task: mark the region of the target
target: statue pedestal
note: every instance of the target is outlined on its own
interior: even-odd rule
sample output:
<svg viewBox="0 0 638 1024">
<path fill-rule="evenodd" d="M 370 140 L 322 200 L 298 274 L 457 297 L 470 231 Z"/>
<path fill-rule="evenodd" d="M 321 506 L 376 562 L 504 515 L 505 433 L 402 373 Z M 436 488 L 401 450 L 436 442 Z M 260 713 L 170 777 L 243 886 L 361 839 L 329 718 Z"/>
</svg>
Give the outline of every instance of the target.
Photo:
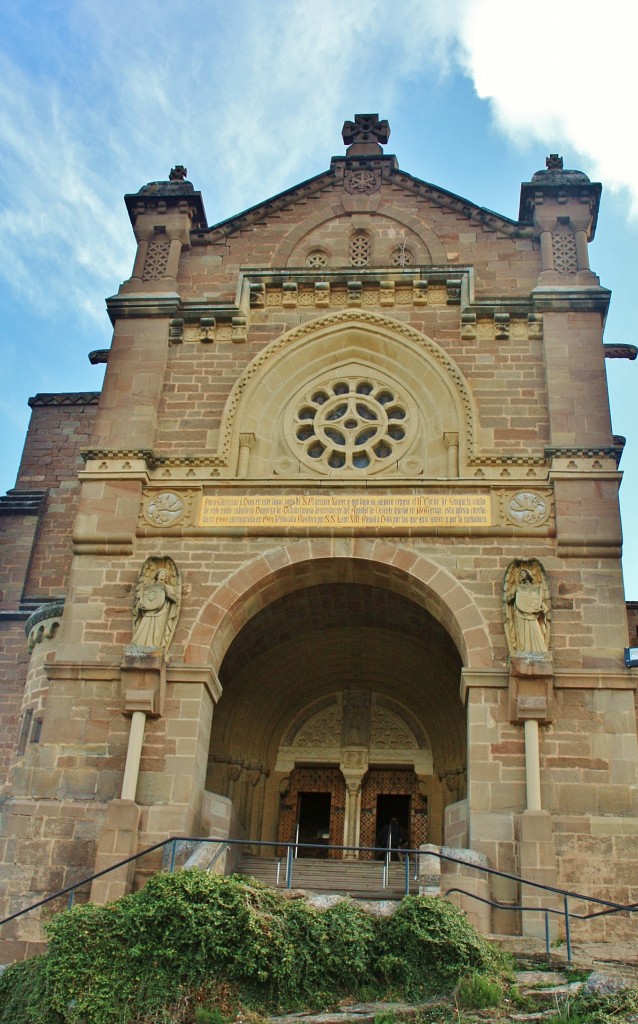
<svg viewBox="0 0 638 1024">
<path fill-rule="evenodd" d="M 160 717 L 163 712 L 166 687 L 166 662 L 162 649 L 127 644 L 123 650 L 123 656 L 120 668 L 121 672 L 122 687 L 124 694 L 124 714 L 130 715 L 137 711 L 143 711 L 147 716 Z"/>
<path fill-rule="evenodd" d="M 553 664 L 551 652 L 517 652 L 510 660 L 509 696 L 510 700 L 510 722 L 520 724 L 531 719 L 545 723 L 551 721 L 553 705 Z"/>
</svg>

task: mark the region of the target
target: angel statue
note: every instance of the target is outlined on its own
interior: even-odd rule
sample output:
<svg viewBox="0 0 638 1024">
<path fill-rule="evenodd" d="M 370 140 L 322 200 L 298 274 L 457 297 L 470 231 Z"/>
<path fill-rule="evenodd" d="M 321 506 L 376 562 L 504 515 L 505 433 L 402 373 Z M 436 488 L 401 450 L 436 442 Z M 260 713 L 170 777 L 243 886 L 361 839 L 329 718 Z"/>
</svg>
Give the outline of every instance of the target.
<svg viewBox="0 0 638 1024">
<path fill-rule="evenodd" d="M 505 574 L 503 588 L 503 608 L 505 629 L 510 655 L 547 652 L 549 648 L 551 610 L 549 588 L 544 568 L 537 559 L 516 559 L 509 566 Z"/>
<path fill-rule="evenodd" d="M 132 645 L 162 650 L 166 654 L 174 633 L 180 608 L 181 598 L 181 581 L 179 572 L 174 562 L 169 557 L 150 557 L 145 562 L 139 574 L 134 593 Z"/>
</svg>

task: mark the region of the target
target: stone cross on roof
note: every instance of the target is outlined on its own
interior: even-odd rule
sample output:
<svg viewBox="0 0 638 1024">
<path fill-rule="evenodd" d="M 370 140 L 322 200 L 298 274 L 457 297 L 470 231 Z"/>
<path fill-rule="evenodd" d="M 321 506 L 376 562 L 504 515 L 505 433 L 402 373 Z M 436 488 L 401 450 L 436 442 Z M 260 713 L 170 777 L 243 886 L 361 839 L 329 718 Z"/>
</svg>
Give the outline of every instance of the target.
<svg viewBox="0 0 638 1024">
<path fill-rule="evenodd" d="M 550 154 L 546 159 L 545 163 L 548 170 L 563 170 L 563 158 L 557 154 Z"/>
<path fill-rule="evenodd" d="M 348 146 L 347 155 L 369 155 L 383 153 L 379 143 L 387 143 L 390 135 L 390 128 L 387 120 L 380 121 L 377 113 L 373 114 L 356 114 L 354 121 L 345 121 L 342 130 L 342 136 L 344 143 Z"/>
</svg>

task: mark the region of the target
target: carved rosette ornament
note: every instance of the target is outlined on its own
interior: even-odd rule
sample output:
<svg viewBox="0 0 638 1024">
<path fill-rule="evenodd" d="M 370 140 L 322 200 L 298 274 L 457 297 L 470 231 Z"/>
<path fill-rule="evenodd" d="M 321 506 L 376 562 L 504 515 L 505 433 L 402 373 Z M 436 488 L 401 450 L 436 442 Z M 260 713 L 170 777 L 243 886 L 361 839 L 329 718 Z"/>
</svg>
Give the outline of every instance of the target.
<svg viewBox="0 0 638 1024">
<path fill-rule="evenodd" d="M 140 571 L 134 591 L 132 640 L 127 653 L 134 653 L 132 648 L 136 648 L 139 654 L 159 650 L 166 657 L 176 626 L 180 610 L 182 587 L 180 573 L 172 559 L 166 556 L 148 557 Z"/>
<path fill-rule="evenodd" d="M 344 186 L 346 191 L 352 194 L 372 194 L 380 189 L 381 185 L 381 177 L 373 171 L 361 169 L 347 171 L 345 175 Z"/>
<path fill-rule="evenodd" d="M 541 659 L 549 652 L 551 609 L 550 595 L 546 572 L 540 562 L 536 558 L 530 559 L 515 559 L 508 567 L 505 574 L 503 586 L 503 614 L 505 630 L 510 656 L 514 658 L 521 656 L 531 656 Z"/>
<path fill-rule="evenodd" d="M 550 502 L 544 497 L 533 491 L 524 491 L 517 493 L 511 497 L 506 506 L 506 514 L 509 520 L 519 527 L 537 527 L 543 525 L 550 516 Z"/>
<path fill-rule="evenodd" d="M 147 500 L 144 510 L 144 517 L 152 526 L 161 527 L 171 526 L 181 519 L 184 513 L 185 507 L 183 499 L 177 494 L 173 492 L 162 492 L 152 496 Z"/>
</svg>

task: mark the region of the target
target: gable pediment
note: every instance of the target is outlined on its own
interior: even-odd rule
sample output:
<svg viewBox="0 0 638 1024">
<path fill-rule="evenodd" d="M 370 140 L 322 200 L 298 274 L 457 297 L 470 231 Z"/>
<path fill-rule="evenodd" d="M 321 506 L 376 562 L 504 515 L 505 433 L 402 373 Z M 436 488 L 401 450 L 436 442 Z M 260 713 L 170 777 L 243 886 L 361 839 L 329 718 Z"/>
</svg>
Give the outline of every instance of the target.
<svg viewBox="0 0 638 1024">
<path fill-rule="evenodd" d="M 242 231 L 247 230 L 299 205 L 303 217 L 307 216 L 307 202 L 323 193 L 335 193 L 345 200 L 344 207 L 356 212 L 358 200 L 375 195 L 390 186 L 396 197 L 397 192 L 428 203 L 431 207 L 452 212 L 472 223 L 511 237 L 523 237 L 531 234 L 531 227 L 473 203 L 469 200 L 401 170 L 394 156 L 385 155 L 374 159 L 354 159 L 346 157 L 333 157 L 329 169 L 207 229 L 194 232 L 202 241 L 219 242 Z"/>
</svg>

